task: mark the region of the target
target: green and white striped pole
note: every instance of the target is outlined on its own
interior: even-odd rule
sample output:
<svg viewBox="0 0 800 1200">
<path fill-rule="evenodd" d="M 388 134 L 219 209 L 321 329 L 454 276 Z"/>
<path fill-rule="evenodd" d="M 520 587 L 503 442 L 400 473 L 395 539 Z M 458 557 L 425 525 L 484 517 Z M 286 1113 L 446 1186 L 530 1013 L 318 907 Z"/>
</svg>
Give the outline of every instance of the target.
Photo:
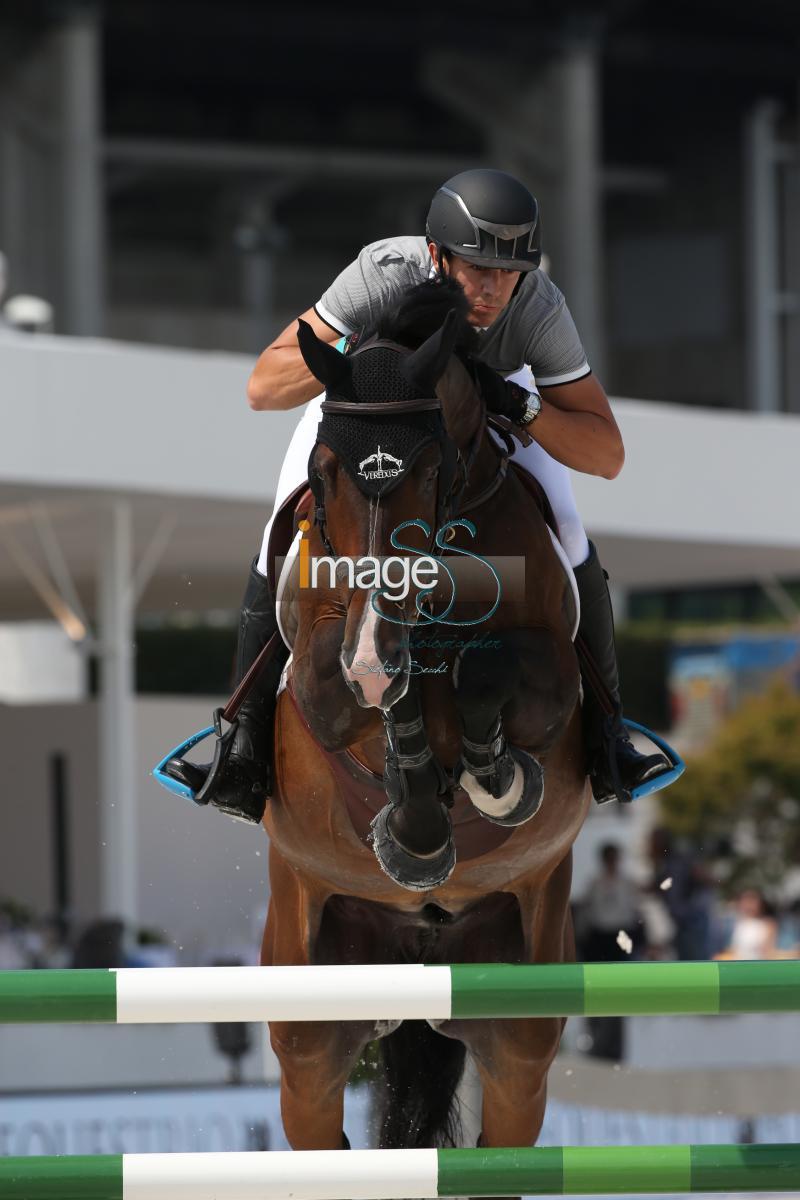
<svg viewBox="0 0 800 1200">
<path fill-rule="evenodd" d="M 121 1023 L 247 1021 L 322 1021 L 525 1017 L 586 1015 L 607 1016 L 800 1011 L 800 959 L 756 962 L 699 962 L 525 965 L 450 965 L 243 967 L 9 971 L 0 972 L 0 1022 L 112 1022 Z"/>
<path fill-rule="evenodd" d="M 623 1148 L 601 1147 L 445 1150 L 270 1152 L 195 1154 L 152 1154 L 90 1157 L 0 1158 L 0 1194 L 4 1200 L 286 1200 L 410 1200 L 427 1197 L 719 1192 L 800 1191 L 800 1145 L 766 1145 L 690 1145 Z"/>
</svg>

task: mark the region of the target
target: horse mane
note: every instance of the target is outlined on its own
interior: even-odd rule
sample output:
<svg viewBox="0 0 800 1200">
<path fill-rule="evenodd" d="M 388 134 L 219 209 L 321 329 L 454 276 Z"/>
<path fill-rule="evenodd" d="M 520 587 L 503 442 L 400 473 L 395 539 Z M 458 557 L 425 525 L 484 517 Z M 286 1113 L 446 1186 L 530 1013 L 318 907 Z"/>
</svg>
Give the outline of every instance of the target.
<svg viewBox="0 0 800 1200">
<path fill-rule="evenodd" d="M 455 310 L 458 315 L 458 330 L 455 349 L 462 354 L 473 354 L 478 345 L 478 333 L 468 324 L 469 303 L 461 285 L 452 278 L 438 276 L 408 289 L 397 301 L 381 315 L 373 332 L 382 338 L 415 349 L 440 329 L 450 311 Z"/>
</svg>

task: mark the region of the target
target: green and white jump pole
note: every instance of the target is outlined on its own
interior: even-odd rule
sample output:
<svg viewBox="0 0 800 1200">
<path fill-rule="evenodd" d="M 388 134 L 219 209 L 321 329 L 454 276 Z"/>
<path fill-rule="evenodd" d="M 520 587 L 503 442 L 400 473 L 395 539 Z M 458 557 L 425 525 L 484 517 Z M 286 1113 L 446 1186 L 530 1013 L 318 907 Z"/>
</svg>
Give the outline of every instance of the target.
<svg viewBox="0 0 800 1200">
<path fill-rule="evenodd" d="M 410 1200 L 427 1197 L 719 1192 L 790 1192 L 800 1189 L 800 1146 L 769 1144 L 740 1146 L 718 1145 L 442 1150 L 266 1152 L 187 1154 L 150 1154 L 90 1157 L 0 1158 L 0 1195 L 6 1200 L 284 1200 Z"/>
<path fill-rule="evenodd" d="M 242 967 L 8 971 L 0 972 L 0 1022 L 76 1022 L 157 1023 L 364 1020 L 654 1015 L 800 1011 L 800 960 L 757 961 L 526 965 L 449 965 Z"/>
</svg>

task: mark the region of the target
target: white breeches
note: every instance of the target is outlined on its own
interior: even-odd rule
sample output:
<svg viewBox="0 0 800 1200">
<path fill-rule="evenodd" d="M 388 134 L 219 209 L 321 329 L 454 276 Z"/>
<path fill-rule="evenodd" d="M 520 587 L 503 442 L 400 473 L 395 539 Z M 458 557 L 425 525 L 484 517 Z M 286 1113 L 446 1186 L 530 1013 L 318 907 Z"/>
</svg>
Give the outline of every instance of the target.
<svg viewBox="0 0 800 1200">
<path fill-rule="evenodd" d="M 572 566 L 577 566 L 585 561 L 589 553 L 588 540 L 574 498 L 569 470 L 533 441 L 528 447 L 517 446 L 512 457 L 536 478 L 545 490 L 557 521 L 561 542 Z M 294 432 L 279 476 L 273 513 L 266 526 L 257 567 L 261 574 L 267 575 L 267 551 L 272 522 L 282 503 L 307 477 L 308 460 L 316 440 L 318 424 L 321 418 L 320 406 L 325 394 L 310 401 Z M 528 367 L 509 377 L 514 381 L 530 388 L 532 377 Z"/>
</svg>

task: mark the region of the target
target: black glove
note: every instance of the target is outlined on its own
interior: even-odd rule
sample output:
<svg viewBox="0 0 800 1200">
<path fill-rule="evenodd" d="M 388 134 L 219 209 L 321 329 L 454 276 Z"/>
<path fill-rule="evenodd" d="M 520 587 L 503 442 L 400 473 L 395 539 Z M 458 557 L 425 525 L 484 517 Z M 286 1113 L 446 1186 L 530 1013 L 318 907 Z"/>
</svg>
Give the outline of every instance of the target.
<svg viewBox="0 0 800 1200">
<path fill-rule="evenodd" d="M 472 364 L 475 381 L 488 411 L 504 416 L 516 424 L 521 424 L 527 408 L 530 393 L 517 384 L 505 380 L 495 371 L 483 362 L 473 360 Z"/>
</svg>

